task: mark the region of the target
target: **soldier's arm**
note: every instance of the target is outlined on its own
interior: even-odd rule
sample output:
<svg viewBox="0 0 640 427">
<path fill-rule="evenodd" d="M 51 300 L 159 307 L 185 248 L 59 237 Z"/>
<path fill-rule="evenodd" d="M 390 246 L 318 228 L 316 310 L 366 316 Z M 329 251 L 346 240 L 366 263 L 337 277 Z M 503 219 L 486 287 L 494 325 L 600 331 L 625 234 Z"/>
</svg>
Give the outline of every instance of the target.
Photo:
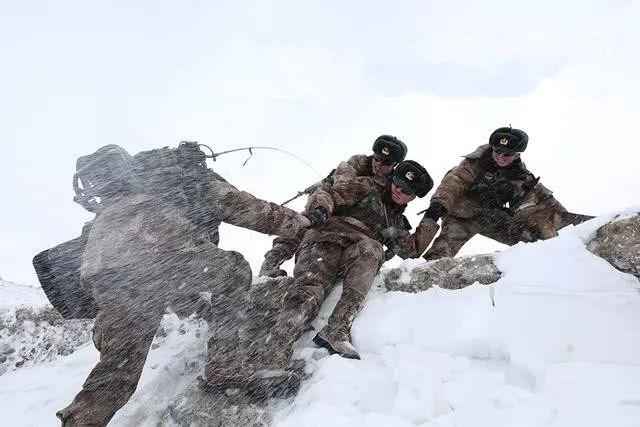
<svg viewBox="0 0 640 427">
<path fill-rule="evenodd" d="M 354 155 L 344 162 L 341 162 L 336 168 L 334 172 L 334 182 L 337 180 L 348 180 L 360 176 L 370 175 L 371 169 L 371 160 L 370 156 L 362 155 Z"/>
<path fill-rule="evenodd" d="M 306 207 L 307 212 L 319 207 L 325 209 L 327 213 L 332 214 L 337 208 L 341 207 L 352 206 L 367 196 L 370 192 L 374 191 L 376 185 L 372 177 L 355 177 L 351 179 L 344 179 L 336 180 L 332 186 L 324 186 L 312 194 L 308 199 Z"/>
<path fill-rule="evenodd" d="M 319 207 L 323 207 L 330 215 L 335 209 L 334 197 L 337 201 L 338 205 L 344 205 L 346 199 L 339 194 L 345 192 L 344 188 L 349 186 L 358 185 L 368 185 L 363 183 L 357 178 L 368 174 L 370 167 L 370 157 L 365 155 L 354 155 L 346 161 L 341 162 L 334 170 L 331 176 L 331 180 L 328 180 L 308 197 L 306 207 L 306 212 Z M 332 192 L 333 188 L 337 183 L 339 191 L 337 195 Z M 355 179 L 356 183 L 352 183 Z"/>
<path fill-rule="evenodd" d="M 227 223 L 262 233 L 279 235 L 285 237 L 295 237 L 304 229 L 310 225 L 309 220 L 305 217 L 292 210 L 267 201 L 262 200 L 245 191 L 241 191 L 225 181 L 210 182 L 208 199 L 210 204 L 214 204 L 213 209 L 222 213 L 222 220 Z"/>
<path fill-rule="evenodd" d="M 434 238 L 439 229 L 439 225 L 430 218 L 423 218 L 413 234 L 408 233 L 397 240 L 397 244 L 398 248 L 397 255 L 403 259 L 420 257 L 425 251 Z"/>
<path fill-rule="evenodd" d="M 464 159 L 458 166 L 450 170 L 445 176 L 438 187 L 431 200 L 439 202 L 443 206 L 449 211 L 471 186 L 475 180 L 477 175 L 476 169 L 473 162 L 468 159 Z"/>
</svg>

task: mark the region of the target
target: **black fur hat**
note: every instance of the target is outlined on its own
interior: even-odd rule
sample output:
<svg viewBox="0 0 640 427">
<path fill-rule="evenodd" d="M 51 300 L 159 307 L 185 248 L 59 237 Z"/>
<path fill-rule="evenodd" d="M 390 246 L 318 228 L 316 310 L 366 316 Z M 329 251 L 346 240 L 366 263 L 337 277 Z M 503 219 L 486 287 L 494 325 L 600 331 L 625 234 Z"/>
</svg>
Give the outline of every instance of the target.
<svg viewBox="0 0 640 427">
<path fill-rule="evenodd" d="M 424 197 L 433 187 L 434 183 L 431 177 L 425 168 L 417 162 L 412 160 L 406 160 L 399 163 L 394 170 L 392 177 L 392 182 L 399 187 L 406 193 L 413 194 L 420 198 Z"/>
<path fill-rule="evenodd" d="M 372 149 L 375 154 L 389 163 L 397 163 L 403 161 L 407 153 L 407 146 L 399 139 L 390 135 L 380 135 L 374 142 Z"/>
<path fill-rule="evenodd" d="M 489 139 L 489 144 L 494 148 L 499 151 L 510 153 L 524 152 L 527 147 L 528 141 L 528 134 L 522 130 L 509 127 L 502 127 L 495 130 L 491 135 Z"/>
</svg>

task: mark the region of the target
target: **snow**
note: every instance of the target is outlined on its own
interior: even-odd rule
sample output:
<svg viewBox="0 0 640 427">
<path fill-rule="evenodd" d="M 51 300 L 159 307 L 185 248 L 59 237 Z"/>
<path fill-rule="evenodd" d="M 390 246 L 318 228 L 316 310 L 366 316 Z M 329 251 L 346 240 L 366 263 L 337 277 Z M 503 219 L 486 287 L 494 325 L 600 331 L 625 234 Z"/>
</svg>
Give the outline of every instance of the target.
<svg viewBox="0 0 640 427">
<path fill-rule="evenodd" d="M 39 288 L 25 285 L 16 284 L 11 282 L 0 280 L 0 311 L 15 308 L 15 307 L 24 305 L 31 306 L 37 306 L 45 304 L 47 301 L 43 291 Z"/>
<path fill-rule="evenodd" d="M 432 289 L 418 294 L 392 293 L 371 295 L 366 308 L 355 322 L 353 330 L 354 341 L 362 356 L 362 361 L 344 360 L 335 355 L 315 362 L 313 375 L 290 406 L 281 409 L 277 419 L 279 426 L 321 426 L 329 422 L 336 426 L 576 426 L 640 426 L 640 331 L 636 326 L 640 320 L 640 293 L 637 279 L 614 269 L 605 261 L 587 251 L 584 245 L 599 226 L 612 219 L 614 215 L 594 220 L 563 232 L 559 238 L 531 244 L 520 244 L 497 255 L 497 265 L 504 274 L 494 286 L 475 285 L 461 290 Z M 495 308 L 491 303 L 491 288 L 495 290 Z"/>
<path fill-rule="evenodd" d="M 640 426 L 640 301 L 639 280 L 614 269 L 610 264 L 585 250 L 585 244 L 599 226 L 614 218 L 614 213 L 563 231 L 557 239 L 529 244 L 519 244 L 496 255 L 496 262 L 504 276 L 493 286 L 476 284 L 461 290 L 430 289 L 418 294 L 383 292 L 378 282 L 353 327 L 354 342 L 364 360 L 344 359 L 310 347 L 307 333 L 296 354 L 306 359 L 310 376 L 296 398 L 275 404 L 274 424 L 278 426 L 427 426 L 440 427 L 493 426 Z M 163 319 L 164 334 L 157 336 L 138 388 L 131 401 L 117 414 L 110 426 L 145 426 L 164 425 L 160 417 L 170 400 L 202 372 L 206 342 L 206 324 L 193 320 L 181 321 L 171 314 Z M 70 402 L 98 357 L 89 343 L 68 357 L 11 372 L 0 377 L 0 408 L 5 423 L 17 426 L 57 425 L 53 413 Z M 339 296 L 339 288 L 330 295 L 314 327 L 319 328 Z M 419 264 L 414 261 L 403 266 L 406 271 Z M 11 301 L 22 300 L 17 290 Z"/>
<path fill-rule="evenodd" d="M 156 336 L 136 392 L 128 404 L 119 411 L 109 425 L 120 426 L 155 426 L 171 400 L 188 385 L 194 382 L 201 373 L 206 349 L 206 323 L 192 319 L 181 321 L 174 315 L 168 315 L 163 318 L 161 328 L 166 332 L 166 336 Z M 28 426 L 38 427 L 59 425 L 59 421 L 55 417 L 55 412 L 69 404 L 98 360 L 99 354 L 90 343 L 71 355 L 52 362 L 10 372 L 0 377 L 0 409 L 3 415 L 3 425 Z"/>
</svg>

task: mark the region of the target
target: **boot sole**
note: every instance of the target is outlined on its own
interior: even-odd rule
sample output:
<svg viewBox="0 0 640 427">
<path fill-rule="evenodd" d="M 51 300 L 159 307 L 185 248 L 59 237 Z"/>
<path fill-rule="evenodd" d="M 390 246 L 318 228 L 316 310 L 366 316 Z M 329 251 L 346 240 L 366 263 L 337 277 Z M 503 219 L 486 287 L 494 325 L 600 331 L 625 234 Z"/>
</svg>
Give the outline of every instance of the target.
<svg viewBox="0 0 640 427">
<path fill-rule="evenodd" d="M 358 355 L 354 355 L 344 354 L 337 351 L 333 348 L 329 342 L 318 335 L 313 338 L 313 343 L 320 347 L 327 349 L 329 351 L 330 355 L 337 354 L 344 358 L 348 359 L 357 360 L 362 360 Z"/>
</svg>

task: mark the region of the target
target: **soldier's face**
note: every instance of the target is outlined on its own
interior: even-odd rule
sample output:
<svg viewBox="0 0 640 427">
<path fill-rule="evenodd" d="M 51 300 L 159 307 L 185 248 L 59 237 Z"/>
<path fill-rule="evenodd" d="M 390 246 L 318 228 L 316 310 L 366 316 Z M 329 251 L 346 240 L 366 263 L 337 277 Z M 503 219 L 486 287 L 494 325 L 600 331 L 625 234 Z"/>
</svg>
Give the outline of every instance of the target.
<svg viewBox="0 0 640 427">
<path fill-rule="evenodd" d="M 392 199 L 396 204 L 401 205 L 407 205 L 410 201 L 414 200 L 416 196 L 411 194 L 407 194 L 403 192 L 401 188 L 392 183 L 391 186 L 391 193 Z"/>
<path fill-rule="evenodd" d="M 513 163 L 513 161 L 519 157 L 519 153 L 499 153 L 495 151 L 494 150 L 492 155 L 495 162 L 499 167 L 507 167 Z"/>
<path fill-rule="evenodd" d="M 379 177 L 384 177 L 390 174 L 394 170 L 395 163 L 387 164 L 382 160 L 373 156 L 372 163 L 372 169 L 375 175 Z"/>
</svg>

